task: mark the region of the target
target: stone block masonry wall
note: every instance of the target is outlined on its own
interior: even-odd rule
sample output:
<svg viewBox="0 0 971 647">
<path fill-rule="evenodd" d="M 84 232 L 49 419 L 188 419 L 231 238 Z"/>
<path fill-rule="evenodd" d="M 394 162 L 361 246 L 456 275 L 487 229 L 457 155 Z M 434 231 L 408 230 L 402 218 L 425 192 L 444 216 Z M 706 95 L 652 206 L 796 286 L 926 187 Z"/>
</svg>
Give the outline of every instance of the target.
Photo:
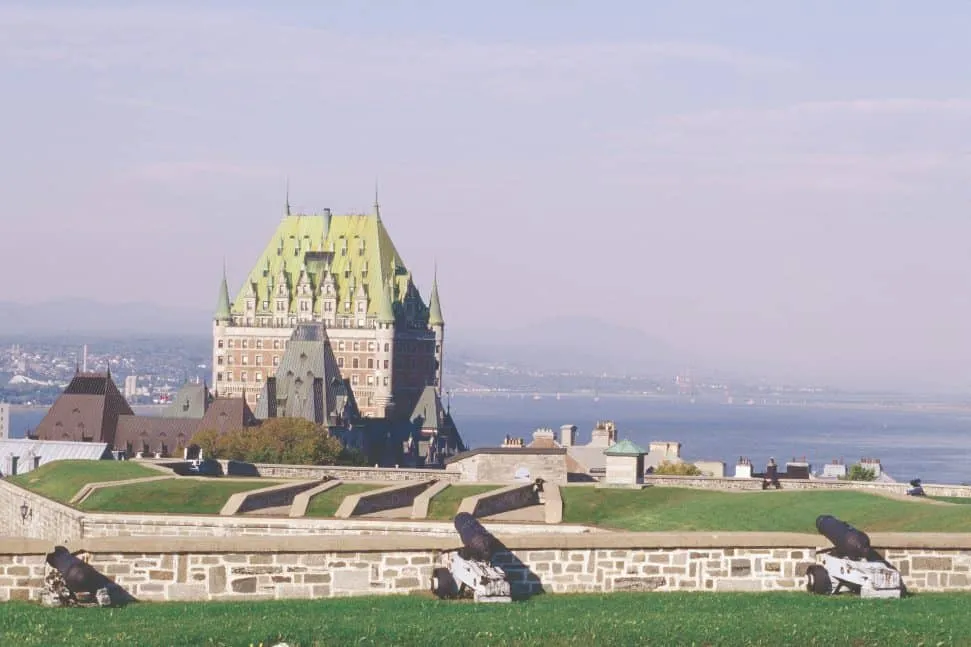
<svg viewBox="0 0 971 647">
<path fill-rule="evenodd" d="M 0 536 L 36 538 L 56 542 L 64 542 L 82 537 L 82 524 L 85 514 L 67 506 L 38 495 L 0 479 Z M 26 503 L 27 519 L 23 519 L 22 508 Z"/>
<path fill-rule="evenodd" d="M 454 537 L 297 537 L 282 541 L 276 537 L 235 537 L 212 540 L 133 538 L 81 540 L 68 546 L 139 600 L 198 600 L 314 598 L 382 594 L 401 594 L 427 590 L 432 569 L 446 563 L 449 554 L 460 546 Z M 813 535 L 746 533 L 607 533 L 583 535 L 500 536 L 509 551 L 497 555 L 495 563 L 507 572 L 516 594 L 544 591 L 550 593 L 639 591 L 780 591 L 802 589 L 806 567 L 815 561 L 816 543 Z M 971 539 L 964 535 L 874 535 L 875 545 L 895 544 L 879 550 L 900 572 L 909 591 L 971 591 Z M 39 598 L 45 573 L 44 554 L 53 547 L 48 542 L 0 539 L 0 600 Z"/>
<path fill-rule="evenodd" d="M 713 477 L 659 476 L 649 475 L 644 478 L 644 484 L 662 487 L 682 487 L 717 490 L 741 490 L 762 491 L 762 479 L 725 477 Z M 907 483 L 895 483 L 848 481 L 782 479 L 781 484 L 783 490 L 814 490 L 880 492 L 904 495 L 911 486 Z M 923 484 L 924 492 L 930 496 L 971 497 L 971 485 Z"/>
<path fill-rule="evenodd" d="M 344 481 L 389 482 L 420 481 L 435 480 L 453 482 L 458 482 L 461 475 L 443 470 L 431 469 L 387 468 L 336 466 L 309 466 L 262 464 L 242 464 L 252 469 L 254 475 L 270 478 L 280 478 L 310 480 L 322 480 L 328 477 Z M 225 472 L 228 468 L 227 461 L 220 461 Z"/>
</svg>

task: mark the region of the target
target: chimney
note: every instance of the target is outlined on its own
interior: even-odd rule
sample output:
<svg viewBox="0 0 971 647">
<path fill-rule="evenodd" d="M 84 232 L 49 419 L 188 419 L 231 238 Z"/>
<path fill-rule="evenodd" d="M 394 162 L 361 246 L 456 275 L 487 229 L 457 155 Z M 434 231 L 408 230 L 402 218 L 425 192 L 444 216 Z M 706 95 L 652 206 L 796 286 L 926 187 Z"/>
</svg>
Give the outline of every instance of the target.
<svg viewBox="0 0 971 647">
<path fill-rule="evenodd" d="M 570 447 L 576 444 L 577 425 L 566 424 L 561 426 L 560 431 L 560 445 L 563 447 Z"/>
</svg>

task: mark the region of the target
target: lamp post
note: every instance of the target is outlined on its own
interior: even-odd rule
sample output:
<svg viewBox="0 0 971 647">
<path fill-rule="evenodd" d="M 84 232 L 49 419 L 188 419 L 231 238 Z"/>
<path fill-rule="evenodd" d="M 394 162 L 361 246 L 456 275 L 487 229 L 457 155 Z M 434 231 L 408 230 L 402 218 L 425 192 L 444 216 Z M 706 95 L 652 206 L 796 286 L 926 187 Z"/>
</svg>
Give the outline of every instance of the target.
<svg viewBox="0 0 971 647">
<path fill-rule="evenodd" d="M 23 523 L 26 523 L 28 519 L 32 519 L 32 515 L 33 511 L 25 500 L 20 507 L 21 518 Z"/>
</svg>

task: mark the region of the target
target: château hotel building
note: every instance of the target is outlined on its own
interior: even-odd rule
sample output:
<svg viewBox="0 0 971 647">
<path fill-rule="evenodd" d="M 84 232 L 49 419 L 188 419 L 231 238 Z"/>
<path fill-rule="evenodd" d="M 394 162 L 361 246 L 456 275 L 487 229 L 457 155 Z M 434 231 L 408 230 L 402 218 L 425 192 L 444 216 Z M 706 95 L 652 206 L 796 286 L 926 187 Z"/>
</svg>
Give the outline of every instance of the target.
<svg viewBox="0 0 971 647">
<path fill-rule="evenodd" d="M 440 395 L 444 344 L 444 324 L 435 276 L 427 305 L 390 237 L 375 203 L 372 214 L 332 215 L 329 209 L 313 214 L 292 213 L 288 203 L 280 223 L 233 298 L 224 273 L 213 323 L 213 385 L 218 396 L 243 397 L 255 407 L 268 377 L 274 377 L 295 327 L 302 322 L 324 323 L 329 350 L 333 353 L 341 379 L 349 387 L 362 417 L 393 418 L 410 414 L 426 386 L 433 386 Z"/>
</svg>

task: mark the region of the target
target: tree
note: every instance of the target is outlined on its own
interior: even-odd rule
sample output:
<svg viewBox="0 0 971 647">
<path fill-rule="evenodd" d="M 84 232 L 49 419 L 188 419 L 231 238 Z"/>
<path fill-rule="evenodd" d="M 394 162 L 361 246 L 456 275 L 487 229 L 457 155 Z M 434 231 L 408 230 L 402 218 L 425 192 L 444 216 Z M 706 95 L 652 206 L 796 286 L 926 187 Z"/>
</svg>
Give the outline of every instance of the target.
<svg viewBox="0 0 971 647">
<path fill-rule="evenodd" d="M 850 467 L 844 480 L 855 481 L 873 481 L 877 479 L 876 471 L 873 469 L 863 467 L 861 464 L 857 463 Z"/>
<path fill-rule="evenodd" d="M 204 430 L 195 435 L 191 441 L 200 446 L 207 457 L 256 463 L 297 464 L 308 465 L 328 465 L 335 464 L 344 451 L 343 444 L 324 427 L 300 418 L 272 418 L 255 427 L 248 427 L 221 434 L 213 430 Z"/>
<path fill-rule="evenodd" d="M 699 476 L 703 473 L 696 465 L 685 462 L 673 462 L 664 460 L 654 469 L 653 474 L 658 475 L 687 476 Z"/>
</svg>

